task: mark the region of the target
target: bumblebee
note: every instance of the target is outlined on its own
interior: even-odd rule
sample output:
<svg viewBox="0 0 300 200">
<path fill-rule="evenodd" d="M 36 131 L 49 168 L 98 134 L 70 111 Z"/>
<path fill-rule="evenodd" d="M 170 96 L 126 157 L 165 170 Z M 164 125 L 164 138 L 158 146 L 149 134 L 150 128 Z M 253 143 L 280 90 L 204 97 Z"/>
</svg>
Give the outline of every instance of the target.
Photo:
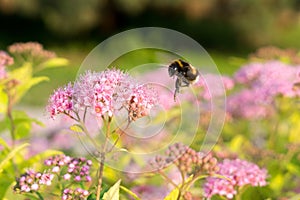
<svg viewBox="0 0 300 200">
<path fill-rule="evenodd" d="M 196 82 L 198 82 L 197 81 L 199 77 L 199 72 L 195 67 L 184 61 L 180 59 L 178 60 L 176 60 L 170 64 L 168 68 L 168 72 L 170 77 L 176 76 L 177 77 L 175 85 L 174 100 L 175 102 L 176 100 L 177 93 L 179 93 L 181 87 L 187 87 Z"/>
</svg>

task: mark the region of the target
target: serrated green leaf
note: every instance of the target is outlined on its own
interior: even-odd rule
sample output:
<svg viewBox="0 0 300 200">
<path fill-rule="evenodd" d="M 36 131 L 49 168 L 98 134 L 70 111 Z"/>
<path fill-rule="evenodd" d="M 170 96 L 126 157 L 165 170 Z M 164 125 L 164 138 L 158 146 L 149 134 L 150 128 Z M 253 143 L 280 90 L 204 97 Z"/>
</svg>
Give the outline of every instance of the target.
<svg viewBox="0 0 300 200">
<path fill-rule="evenodd" d="M 84 132 L 84 131 L 81 125 L 77 124 L 75 124 L 71 126 L 68 128 L 72 131 L 77 132 L 75 133 L 80 133 Z"/>
<path fill-rule="evenodd" d="M 172 190 L 169 194 L 169 195 L 164 198 L 164 200 L 177 200 L 179 195 L 179 191 L 178 188 L 176 188 Z"/>
<path fill-rule="evenodd" d="M 119 180 L 104 194 L 103 199 L 104 200 L 119 200 L 119 193 L 121 180 Z"/>
<path fill-rule="evenodd" d="M 0 172 L 1 174 L 5 166 L 9 161 L 11 159 L 20 151 L 30 145 L 31 144 L 26 143 L 24 144 L 23 144 L 19 146 L 12 150 L 0 164 Z"/>
</svg>

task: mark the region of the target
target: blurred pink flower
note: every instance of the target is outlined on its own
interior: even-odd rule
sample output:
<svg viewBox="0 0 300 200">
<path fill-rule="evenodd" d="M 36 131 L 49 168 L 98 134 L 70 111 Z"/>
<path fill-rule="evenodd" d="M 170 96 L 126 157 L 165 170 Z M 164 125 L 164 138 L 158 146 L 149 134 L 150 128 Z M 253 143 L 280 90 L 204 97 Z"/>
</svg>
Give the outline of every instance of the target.
<svg viewBox="0 0 300 200">
<path fill-rule="evenodd" d="M 231 90 L 234 86 L 234 82 L 230 77 L 217 75 L 215 74 L 203 74 L 205 75 L 201 75 L 201 76 L 197 83 L 195 83 L 195 85 L 201 88 L 200 94 L 200 98 L 205 100 L 209 100 L 213 97 L 216 97 L 225 96 L 227 90 Z"/>
<path fill-rule="evenodd" d="M 0 51 L 0 67 L 8 66 L 13 64 L 14 62 L 13 58 L 10 56 L 4 51 Z"/>
<path fill-rule="evenodd" d="M 299 72 L 300 70 L 300 66 L 293 66 L 285 64 L 281 62 L 276 61 L 272 61 L 264 63 L 253 63 L 245 66 L 240 69 L 234 76 L 235 81 L 245 87 L 245 89 L 243 89 L 239 92 L 232 95 L 228 97 L 228 110 L 232 116 L 248 118 L 257 118 L 264 117 L 272 113 L 272 105 L 276 97 L 280 95 L 286 97 L 300 97 L 300 89 L 294 86 L 300 82 Z"/>
<path fill-rule="evenodd" d="M 268 96 L 264 96 L 264 92 L 259 89 L 252 90 L 248 89 L 245 89 L 237 93 L 233 94 L 227 98 L 227 110 L 230 114 L 231 116 L 235 117 L 239 117 L 249 119 L 261 118 L 266 117 L 272 114 L 272 103 L 271 105 L 272 99 Z"/>
<path fill-rule="evenodd" d="M 261 169 L 256 165 L 247 161 L 238 159 L 232 160 L 226 159 L 221 163 L 219 163 L 219 171 L 216 173 L 230 179 L 230 180 L 219 178 L 210 177 L 206 179 L 206 183 L 204 185 L 204 195 L 206 198 L 210 198 L 214 195 L 217 194 L 222 196 L 226 196 L 226 198 L 231 199 L 237 194 L 237 188 L 242 187 L 246 185 L 257 186 L 263 186 L 267 185 L 266 179 L 267 177 L 267 172 L 265 169 Z"/>
<path fill-rule="evenodd" d="M 166 197 L 170 191 L 166 188 L 161 186 L 162 187 L 146 185 L 140 185 L 142 186 L 137 186 L 132 188 L 131 190 L 136 194 L 143 200 L 160 200 L 164 199 L 165 195 Z"/>
</svg>

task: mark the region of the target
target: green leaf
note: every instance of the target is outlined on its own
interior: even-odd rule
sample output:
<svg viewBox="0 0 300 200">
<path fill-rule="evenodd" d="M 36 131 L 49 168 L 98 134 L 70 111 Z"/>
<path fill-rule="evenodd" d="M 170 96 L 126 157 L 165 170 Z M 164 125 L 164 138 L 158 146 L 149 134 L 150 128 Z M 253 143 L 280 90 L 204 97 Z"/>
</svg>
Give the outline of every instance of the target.
<svg viewBox="0 0 300 200">
<path fill-rule="evenodd" d="M 31 78 L 28 80 L 23 82 L 22 80 L 22 84 L 19 85 L 15 88 L 17 88 L 16 93 L 17 94 L 18 94 L 16 98 L 16 102 L 20 100 L 26 93 L 29 89 L 38 84 L 44 81 L 48 81 L 49 79 L 49 78 L 45 76 L 42 76 L 38 77 Z"/>
<path fill-rule="evenodd" d="M 10 147 L 9 146 L 3 138 L 0 138 L 0 145 L 4 147 L 5 148 L 10 149 Z"/>
<path fill-rule="evenodd" d="M 15 111 L 17 110 L 13 111 L 13 118 L 15 126 L 15 131 L 16 139 L 18 139 L 26 137 L 29 133 L 31 129 L 32 125 L 32 123 L 35 123 L 41 126 L 43 126 L 43 123 L 35 119 L 28 116 L 26 112 L 22 111 Z"/>
<path fill-rule="evenodd" d="M 8 99 L 7 95 L 3 90 L 3 88 L 0 84 L 0 113 L 5 113 L 7 110 Z"/>
<path fill-rule="evenodd" d="M 169 195 L 164 198 L 164 200 L 177 200 L 179 195 L 179 191 L 178 188 L 176 188 L 172 190 L 169 194 Z"/>
<path fill-rule="evenodd" d="M 44 62 L 40 65 L 36 71 L 40 71 L 45 69 L 50 68 L 64 67 L 68 65 L 69 65 L 69 61 L 67 59 L 63 58 L 54 58 L 50 59 Z"/>
<path fill-rule="evenodd" d="M 0 173 L 2 173 L 2 172 L 5 167 L 5 166 L 9 161 L 11 159 L 20 151 L 30 145 L 31 144 L 26 143 L 24 144 L 23 144 L 19 146 L 12 150 L 0 164 Z"/>
<path fill-rule="evenodd" d="M 80 133 L 84 132 L 84 131 L 81 125 L 77 124 L 75 124 L 71 126 L 68 128 L 72 131 L 77 132 L 75 133 Z"/>
<path fill-rule="evenodd" d="M 104 194 L 103 199 L 104 200 L 119 200 L 119 193 L 121 180 L 119 180 Z"/>
<path fill-rule="evenodd" d="M 15 185 L 11 183 L 14 183 L 15 180 L 10 177 L 5 176 L 1 176 L 3 174 L 0 174 L 0 185 L 1 185 L 0 190 L 0 199 L 5 200 L 3 199 L 10 200 L 6 198 L 3 197 L 5 196 L 7 191 L 10 190 L 12 191 L 12 187 L 10 186 Z M 15 200 L 17 198 L 10 198 Z"/>
</svg>

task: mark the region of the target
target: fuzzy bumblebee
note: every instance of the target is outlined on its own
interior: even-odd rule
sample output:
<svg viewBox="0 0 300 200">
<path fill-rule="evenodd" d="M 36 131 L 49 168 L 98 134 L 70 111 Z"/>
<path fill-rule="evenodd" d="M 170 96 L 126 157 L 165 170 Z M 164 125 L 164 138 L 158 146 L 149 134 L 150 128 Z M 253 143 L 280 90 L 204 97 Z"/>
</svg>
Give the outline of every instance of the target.
<svg viewBox="0 0 300 200">
<path fill-rule="evenodd" d="M 195 67 L 184 61 L 180 59 L 178 60 L 176 60 L 170 64 L 168 68 L 168 72 L 170 77 L 176 76 L 177 77 L 175 85 L 174 100 L 175 102 L 176 100 L 177 93 L 179 93 L 181 87 L 187 87 L 194 83 L 198 81 L 199 77 L 199 72 Z"/>
</svg>

